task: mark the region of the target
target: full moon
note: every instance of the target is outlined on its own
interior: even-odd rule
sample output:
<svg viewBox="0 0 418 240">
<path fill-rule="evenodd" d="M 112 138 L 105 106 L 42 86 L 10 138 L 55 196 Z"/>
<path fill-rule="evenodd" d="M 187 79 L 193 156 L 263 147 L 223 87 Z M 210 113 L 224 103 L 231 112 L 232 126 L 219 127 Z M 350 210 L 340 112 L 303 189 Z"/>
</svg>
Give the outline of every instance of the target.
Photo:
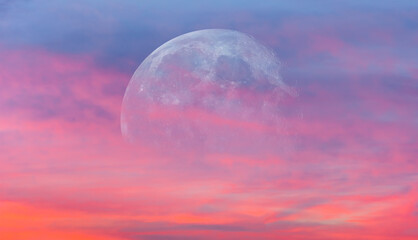
<svg viewBox="0 0 418 240">
<path fill-rule="evenodd" d="M 121 133 L 128 142 L 160 151 L 195 151 L 216 154 L 249 152 L 254 153 L 278 147 L 286 134 L 285 112 L 283 108 L 287 99 L 296 95 L 293 89 L 284 83 L 280 75 L 280 63 L 274 52 L 250 36 L 236 31 L 219 29 L 207 29 L 188 33 L 177 37 L 165 43 L 149 55 L 138 68 L 132 77 L 124 95 L 121 114 Z"/>
</svg>

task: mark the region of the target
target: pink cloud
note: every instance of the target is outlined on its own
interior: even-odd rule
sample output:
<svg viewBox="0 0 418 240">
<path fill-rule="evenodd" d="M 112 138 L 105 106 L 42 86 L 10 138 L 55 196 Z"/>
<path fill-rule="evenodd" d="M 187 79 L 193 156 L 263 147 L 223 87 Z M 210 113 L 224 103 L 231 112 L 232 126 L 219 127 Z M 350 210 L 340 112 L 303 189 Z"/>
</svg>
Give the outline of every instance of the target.
<svg viewBox="0 0 418 240">
<path fill-rule="evenodd" d="M 298 133 L 290 136 L 293 147 L 283 152 L 270 151 L 273 145 L 254 144 L 259 152 L 269 152 L 255 155 L 223 153 L 205 155 L 198 151 L 181 159 L 158 153 L 144 146 L 130 146 L 123 142 L 119 128 L 119 113 L 122 96 L 108 90 L 125 86 L 130 76 L 96 67 L 88 56 L 63 56 L 39 50 L 22 51 L 3 50 L 0 59 L 0 138 L 2 154 L 0 158 L 0 239 L 26 238 L 63 239 L 266 239 L 284 238 L 289 239 L 413 239 L 417 196 L 414 156 L 413 132 L 409 120 L 386 122 L 351 114 L 341 117 L 345 110 L 326 103 L 332 98 L 342 102 L 338 92 L 325 91 L 316 84 L 306 86 L 313 94 L 304 118 L 288 118 L 289 126 Z M 203 118 L 205 124 L 216 127 L 212 133 L 215 137 L 222 129 L 239 129 L 243 134 L 230 138 L 239 144 L 250 139 L 256 139 L 271 129 L 257 121 L 248 122 L 206 114 L 198 109 L 192 109 L 180 117 L 190 121 Z M 408 119 L 412 114 L 381 95 L 380 91 L 368 91 L 355 81 L 346 85 L 366 103 L 362 107 L 374 114 L 394 109 L 400 119 Z M 178 114 L 155 109 L 152 120 L 165 119 L 170 123 L 176 121 Z M 327 38 L 329 45 L 316 47 L 337 54 L 344 43 Z M 257 97 L 244 92 L 250 103 Z"/>
</svg>

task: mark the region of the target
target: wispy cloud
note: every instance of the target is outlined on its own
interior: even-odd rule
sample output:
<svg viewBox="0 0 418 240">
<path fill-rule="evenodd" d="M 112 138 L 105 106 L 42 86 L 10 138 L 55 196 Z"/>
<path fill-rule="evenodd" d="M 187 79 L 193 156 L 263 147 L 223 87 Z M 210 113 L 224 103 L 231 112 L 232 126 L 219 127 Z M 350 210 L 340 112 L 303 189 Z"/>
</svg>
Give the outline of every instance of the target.
<svg viewBox="0 0 418 240">
<path fill-rule="evenodd" d="M 0 239 L 9 239 L 195 239 L 415 239 L 417 216 L 417 110 L 417 62 L 414 45 L 417 39 L 413 18 L 416 14 L 412 1 L 402 1 L 393 12 L 387 0 L 378 5 L 345 3 L 344 7 L 333 5 L 322 6 L 269 3 L 269 10 L 252 2 L 227 6 L 219 12 L 216 8 L 221 2 L 210 3 L 206 11 L 192 4 L 170 11 L 156 3 L 124 3 L 87 1 L 86 5 L 75 2 L 31 1 L 20 4 L 0 20 Z M 204 114 L 196 108 L 180 117 L 185 121 L 195 121 L 197 116 L 203 119 L 199 126 L 209 126 L 208 138 L 215 142 L 220 134 L 227 134 L 234 151 L 204 152 L 198 142 L 190 142 L 190 148 L 170 154 L 164 151 L 172 143 L 160 144 L 130 145 L 124 142 L 120 133 L 120 108 L 124 90 L 132 73 L 143 58 L 165 41 L 186 31 L 209 27 L 233 28 L 249 33 L 275 49 L 283 62 L 283 80 L 299 89 L 299 97 L 283 103 L 288 110 L 284 123 L 287 127 L 286 141 L 278 144 L 276 136 L 261 121 L 247 122 Z M 174 125 L 180 116 L 155 109 L 154 118 Z M 259 93 L 240 92 L 249 103 L 257 104 Z M 300 109 L 301 115 L 292 116 L 291 109 Z M 189 15 L 196 7 L 202 12 Z M 146 134 L 157 129 L 144 129 Z M 8 2 L 0 2 L 0 9 Z M 264 117 L 256 114 L 255 120 Z"/>
</svg>

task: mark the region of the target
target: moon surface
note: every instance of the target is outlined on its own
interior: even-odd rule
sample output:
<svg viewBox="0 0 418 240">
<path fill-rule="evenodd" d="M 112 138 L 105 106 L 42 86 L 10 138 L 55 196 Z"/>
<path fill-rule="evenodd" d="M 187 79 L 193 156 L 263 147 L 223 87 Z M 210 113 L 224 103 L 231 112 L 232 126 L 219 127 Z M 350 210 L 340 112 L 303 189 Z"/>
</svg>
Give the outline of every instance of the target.
<svg viewBox="0 0 418 240">
<path fill-rule="evenodd" d="M 237 31 L 218 29 L 208 29 L 188 33 L 175 38 L 165 43 L 149 55 L 138 68 L 129 83 L 123 99 L 121 117 L 121 131 L 125 139 L 138 146 L 152 148 L 158 151 L 196 151 L 210 153 L 235 153 L 264 151 L 263 149 L 275 148 L 279 145 L 286 129 L 284 118 L 283 106 L 288 98 L 296 96 L 294 90 L 283 82 L 280 75 L 280 62 L 272 51 L 248 35 Z"/>
</svg>

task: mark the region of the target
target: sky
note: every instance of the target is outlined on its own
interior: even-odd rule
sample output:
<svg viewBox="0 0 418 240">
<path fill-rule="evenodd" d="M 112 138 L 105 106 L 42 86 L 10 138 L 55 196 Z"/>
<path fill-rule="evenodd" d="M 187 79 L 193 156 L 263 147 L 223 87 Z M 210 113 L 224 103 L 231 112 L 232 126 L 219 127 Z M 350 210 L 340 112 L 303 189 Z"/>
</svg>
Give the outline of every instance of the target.
<svg viewBox="0 0 418 240">
<path fill-rule="evenodd" d="M 0 0 L 0 239 L 44 240 L 67 239 L 112 240 L 243 239 L 333 240 L 352 239 L 382 240 L 389 239 L 410 240 L 418 238 L 418 17 L 418 2 L 414 0 L 382 1 L 290 1 L 213 1 L 55 0 Z M 120 111 L 125 90 L 133 74 L 142 61 L 157 48 L 172 38 L 191 31 L 212 28 L 232 29 L 248 34 L 273 50 L 281 61 L 281 79 L 298 92 L 297 98 L 283 104 L 290 109 L 297 109 L 299 115 L 285 120 L 288 132 L 284 146 L 278 152 L 254 140 L 254 151 L 210 154 L 186 148 L 181 154 L 164 154 L 164 145 L 159 151 L 143 146 L 129 144 L 123 139 L 120 128 Z M 238 144 L 256 134 L 250 129 L 242 129 L 243 138 L 237 135 L 233 142 Z"/>
</svg>

